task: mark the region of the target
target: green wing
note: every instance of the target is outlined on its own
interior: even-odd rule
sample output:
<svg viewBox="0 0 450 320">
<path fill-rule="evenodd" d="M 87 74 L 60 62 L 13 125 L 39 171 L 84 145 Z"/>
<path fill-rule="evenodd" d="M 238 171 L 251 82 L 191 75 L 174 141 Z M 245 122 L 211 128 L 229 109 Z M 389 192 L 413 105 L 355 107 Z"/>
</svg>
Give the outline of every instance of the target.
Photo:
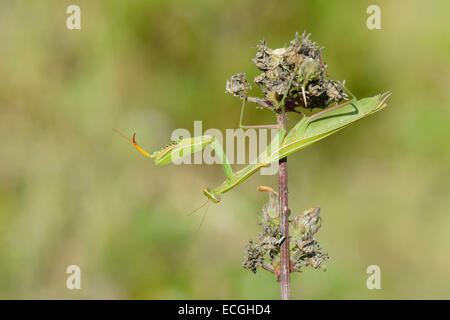
<svg viewBox="0 0 450 320">
<path fill-rule="evenodd" d="M 341 130 L 352 123 L 357 121 L 386 107 L 385 100 L 391 95 L 387 93 L 385 94 L 350 102 L 346 105 L 330 111 L 322 113 L 318 116 L 314 115 L 306 117 L 296 124 L 296 126 L 289 131 L 282 144 L 278 153 L 272 154 L 271 161 L 275 161 L 306 147 L 324 138 Z"/>
</svg>

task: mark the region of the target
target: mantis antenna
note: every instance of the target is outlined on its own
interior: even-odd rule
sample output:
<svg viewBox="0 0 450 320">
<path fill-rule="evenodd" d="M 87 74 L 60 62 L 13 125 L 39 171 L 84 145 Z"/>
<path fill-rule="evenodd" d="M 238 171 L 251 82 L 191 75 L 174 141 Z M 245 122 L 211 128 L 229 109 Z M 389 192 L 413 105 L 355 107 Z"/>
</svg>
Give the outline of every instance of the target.
<svg viewBox="0 0 450 320">
<path fill-rule="evenodd" d="M 202 219 L 197 229 L 196 234 L 197 232 L 197 235 L 200 230 L 206 218 L 207 212 L 208 214 L 209 206 L 209 205 L 211 202 L 207 200 L 208 206 L 207 204 L 206 209 L 202 217 Z"/>
<path fill-rule="evenodd" d="M 192 211 L 185 216 L 190 216 L 205 206 L 209 201 L 210 200 L 206 200 L 204 203 L 197 208 Z"/>
</svg>

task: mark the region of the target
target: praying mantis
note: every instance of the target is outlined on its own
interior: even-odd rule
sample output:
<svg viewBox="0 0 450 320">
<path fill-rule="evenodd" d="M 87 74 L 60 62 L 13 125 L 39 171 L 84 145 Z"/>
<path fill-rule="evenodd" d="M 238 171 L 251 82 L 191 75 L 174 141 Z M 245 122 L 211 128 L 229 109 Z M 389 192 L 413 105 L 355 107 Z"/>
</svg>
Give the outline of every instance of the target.
<svg viewBox="0 0 450 320">
<path fill-rule="evenodd" d="M 364 118 L 381 110 L 387 106 L 386 101 L 391 94 L 390 91 L 386 93 L 358 100 L 354 98 L 343 103 L 335 105 L 324 110 L 309 116 L 303 115 L 301 119 L 289 132 L 276 126 L 242 126 L 242 117 L 245 99 L 242 105 L 240 123 L 240 128 L 261 128 L 276 127 L 278 131 L 266 150 L 262 152 L 257 162 L 250 164 L 237 172 L 233 173 L 230 163 L 221 145 L 215 137 L 207 135 L 190 138 L 181 139 L 160 150 L 150 154 L 139 146 L 135 138 L 135 133 L 131 139 L 116 131 L 133 144 L 137 150 L 145 156 L 154 159 L 155 165 L 162 166 L 173 162 L 181 158 L 210 146 L 221 161 L 226 178 L 225 182 L 213 189 L 204 187 L 203 192 L 206 197 L 214 203 L 221 202 L 221 195 L 236 187 L 260 169 L 288 156 L 343 129 L 352 123 Z M 284 97 L 280 103 L 283 108 Z"/>
</svg>

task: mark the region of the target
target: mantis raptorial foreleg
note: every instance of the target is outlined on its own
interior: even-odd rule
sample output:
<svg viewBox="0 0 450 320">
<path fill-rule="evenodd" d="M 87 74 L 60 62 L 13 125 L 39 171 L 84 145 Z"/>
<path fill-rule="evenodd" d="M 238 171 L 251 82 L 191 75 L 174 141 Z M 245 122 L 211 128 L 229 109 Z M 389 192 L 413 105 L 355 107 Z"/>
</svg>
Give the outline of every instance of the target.
<svg viewBox="0 0 450 320">
<path fill-rule="evenodd" d="M 256 125 L 250 126 L 244 125 L 242 124 L 245 105 L 245 103 L 247 100 L 247 92 L 245 88 L 244 90 L 244 94 L 242 103 L 240 116 L 239 127 L 242 129 L 280 129 L 279 124 L 267 125 Z M 287 96 L 291 88 L 292 82 L 295 77 L 297 69 L 297 66 L 295 66 L 293 74 L 289 80 L 287 88 L 282 98 L 280 103 L 279 104 L 276 100 L 273 102 L 278 110 L 279 109 L 281 108 L 284 112 L 284 103 Z"/>
<path fill-rule="evenodd" d="M 245 103 L 247 100 L 247 96 L 245 92 L 243 99 L 242 98 L 242 103 L 240 117 L 239 124 L 239 128 L 244 129 L 263 129 L 261 128 L 270 129 L 277 129 L 279 128 L 277 124 L 271 125 L 254 125 L 250 126 L 244 125 L 242 124 L 243 120 L 244 109 L 245 107 Z"/>
</svg>

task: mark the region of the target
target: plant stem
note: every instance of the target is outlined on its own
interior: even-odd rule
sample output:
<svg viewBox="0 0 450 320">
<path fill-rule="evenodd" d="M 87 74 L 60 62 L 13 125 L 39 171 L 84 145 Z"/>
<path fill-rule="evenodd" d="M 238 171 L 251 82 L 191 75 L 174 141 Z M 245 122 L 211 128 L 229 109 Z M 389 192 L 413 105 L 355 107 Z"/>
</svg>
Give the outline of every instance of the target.
<svg viewBox="0 0 450 320">
<path fill-rule="evenodd" d="M 280 208 L 280 229 L 285 238 L 281 246 L 280 255 L 280 275 L 281 297 L 282 300 L 290 300 L 290 262 L 289 239 L 289 220 L 288 197 L 288 182 L 287 161 L 287 157 L 279 160 L 279 186 Z M 278 114 L 277 120 L 279 127 L 286 129 L 286 113 L 283 107 L 281 114 Z"/>
</svg>

